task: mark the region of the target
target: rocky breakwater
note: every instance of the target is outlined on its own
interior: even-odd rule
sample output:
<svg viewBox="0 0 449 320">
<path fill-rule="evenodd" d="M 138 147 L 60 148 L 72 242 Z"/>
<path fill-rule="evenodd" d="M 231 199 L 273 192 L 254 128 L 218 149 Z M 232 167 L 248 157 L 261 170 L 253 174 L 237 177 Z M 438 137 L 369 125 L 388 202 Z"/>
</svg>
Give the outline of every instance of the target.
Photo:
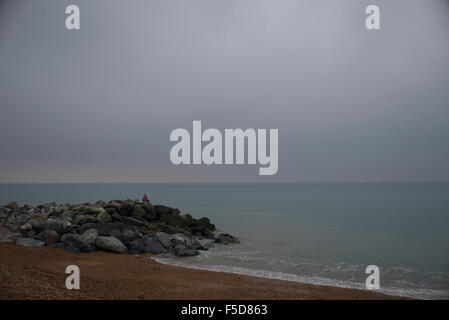
<svg viewBox="0 0 449 320">
<path fill-rule="evenodd" d="M 193 256 L 199 254 L 200 250 L 207 250 L 217 244 L 239 243 L 238 239 L 228 234 L 217 234 L 214 226 L 207 217 L 196 219 L 189 214 L 183 214 L 177 209 L 161 205 L 153 205 L 149 202 L 141 203 L 136 200 L 113 200 L 108 202 L 99 201 L 95 203 L 75 204 L 66 204 L 62 205 L 54 203 L 32 206 L 27 205 L 20 207 L 15 201 L 0 207 L 0 242 L 14 242 L 18 245 L 32 247 L 51 246 L 74 252 L 89 252 L 100 250 L 118 253 L 140 254 L 145 253 L 171 253 L 178 256 Z"/>
</svg>

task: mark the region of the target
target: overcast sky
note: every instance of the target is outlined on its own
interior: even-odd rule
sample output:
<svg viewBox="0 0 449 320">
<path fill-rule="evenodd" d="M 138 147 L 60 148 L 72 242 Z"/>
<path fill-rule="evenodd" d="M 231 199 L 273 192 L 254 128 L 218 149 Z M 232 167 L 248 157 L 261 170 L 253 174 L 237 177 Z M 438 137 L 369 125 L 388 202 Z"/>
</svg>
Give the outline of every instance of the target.
<svg viewBox="0 0 449 320">
<path fill-rule="evenodd" d="M 138 0 L 122 1 L 0 0 L 0 182 L 343 182 L 368 182 L 449 181 L 449 2 L 444 0 L 338 0 Z M 258 175 L 258 166 L 173 166 L 169 158 L 171 130 L 182 127 L 191 130 L 193 120 L 201 120 L 206 128 L 279 128 L 279 170 L 276 176 L 262 177 Z M 368 31 L 365 27 L 365 6 L 376 3 L 381 9 L 381 31 Z M 81 11 L 81 31 L 65 30 L 65 7 L 70 4 L 78 4 Z"/>
</svg>

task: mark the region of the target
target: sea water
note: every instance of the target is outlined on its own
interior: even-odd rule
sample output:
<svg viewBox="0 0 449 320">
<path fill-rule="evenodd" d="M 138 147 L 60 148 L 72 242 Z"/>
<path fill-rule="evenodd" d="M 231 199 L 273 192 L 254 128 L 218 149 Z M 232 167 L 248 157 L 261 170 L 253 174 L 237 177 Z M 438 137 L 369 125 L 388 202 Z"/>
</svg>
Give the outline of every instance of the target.
<svg viewBox="0 0 449 320">
<path fill-rule="evenodd" d="M 449 299 L 449 184 L 14 184 L 10 185 L 2 184 L 0 188 L 0 205 L 15 200 L 21 204 L 35 205 L 48 202 L 69 203 L 94 202 L 98 200 L 141 198 L 145 192 L 154 204 L 163 204 L 179 208 L 182 213 L 189 213 L 196 217 L 208 216 L 220 231 L 235 235 L 241 239 L 242 244 L 225 246 L 220 245 L 195 257 L 183 258 L 164 256 L 156 258 L 159 262 L 207 270 L 223 271 L 316 284 L 365 289 L 365 268 L 369 265 L 377 265 L 380 269 L 380 292 L 397 295 L 429 299 Z"/>
</svg>

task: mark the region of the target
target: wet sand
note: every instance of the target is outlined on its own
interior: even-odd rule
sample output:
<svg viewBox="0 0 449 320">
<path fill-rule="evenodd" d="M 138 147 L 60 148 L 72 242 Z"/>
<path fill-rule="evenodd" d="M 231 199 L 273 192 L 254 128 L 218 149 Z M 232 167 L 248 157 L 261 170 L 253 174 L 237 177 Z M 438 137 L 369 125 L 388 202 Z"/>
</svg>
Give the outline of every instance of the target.
<svg viewBox="0 0 449 320">
<path fill-rule="evenodd" d="M 195 300 L 214 299 L 399 299 L 399 298 L 370 291 L 304 284 L 294 282 L 266 279 L 220 272 L 204 271 L 164 265 L 151 259 L 152 255 L 146 254 L 140 256 L 102 252 L 84 253 L 73 253 L 50 247 L 36 248 L 21 247 L 8 243 L 0 243 L 0 299 L 191 299 Z M 66 275 L 65 270 L 68 265 L 77 265 L 80 269 L 80 290 L 68 290 L 65 286 Z"/>
</svg>

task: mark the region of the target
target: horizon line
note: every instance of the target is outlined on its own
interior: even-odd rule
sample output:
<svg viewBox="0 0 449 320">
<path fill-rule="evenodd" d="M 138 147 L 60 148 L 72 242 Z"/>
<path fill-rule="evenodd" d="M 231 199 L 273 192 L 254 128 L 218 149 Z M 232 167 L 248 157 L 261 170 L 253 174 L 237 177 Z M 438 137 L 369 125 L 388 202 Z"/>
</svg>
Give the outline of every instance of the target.
<svg viewBox="0 0 449 320">
<path fill-rule="evenodd" d="M 379 181 L 375 182 L 365 181 L 324 181 L 320 182 L 304 181 L 284 181 L 275 181 L 271 182 L 267 181 L 262 182 L 250 181 L 229 182 L 217 181 L 212 181 L 210 182 L 0 182 L 0 185 L 26 185 L 49 184 L 305 184 L 303 185 L 310 184 L 308 185 L 317 184 L 362 184 L 366 185 L 383 184 L 448 184 L 449 181 Z"/>
</svg>

